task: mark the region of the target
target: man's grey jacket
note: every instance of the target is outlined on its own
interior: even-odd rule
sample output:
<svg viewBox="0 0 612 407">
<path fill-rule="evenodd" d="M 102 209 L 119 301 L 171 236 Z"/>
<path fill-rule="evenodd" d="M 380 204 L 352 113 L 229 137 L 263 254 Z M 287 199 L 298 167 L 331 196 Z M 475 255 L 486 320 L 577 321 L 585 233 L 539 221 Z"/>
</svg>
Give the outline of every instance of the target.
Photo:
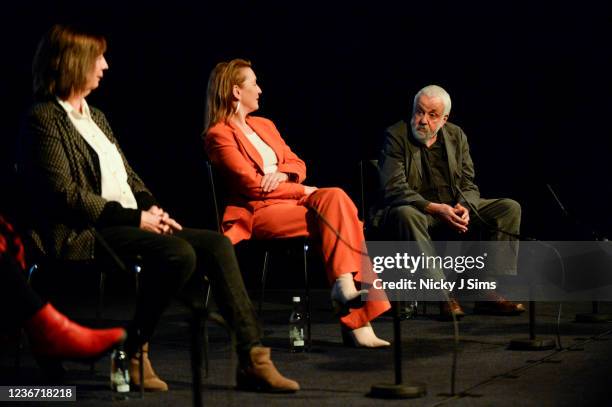
<svg viewBox="0 0 612 407">
<path fill-rule="evenodd" d="M 384 142 L 378 162 L 378 167 L 380 179 L 381 198 L 372 212 L 372 224 L 376 227 L 382 226 L 390 208 L 405 205 L 414 205 L 415 202 L 425 200 L 420 194 L 423 177 L 421 155 L 421 147 L 411 134 L 411 127 L 408 121 L 403 120 L 386 129 Z M 474 183 L 475 172 L 466 136 L 461 128 L 447 121 L 438 133 L 442 136 L 447 155 L 451 185 L 455 201 L 467 207 L 466 200 L 477 208 L 480 197 L 479 189 Z"/>
</svg>

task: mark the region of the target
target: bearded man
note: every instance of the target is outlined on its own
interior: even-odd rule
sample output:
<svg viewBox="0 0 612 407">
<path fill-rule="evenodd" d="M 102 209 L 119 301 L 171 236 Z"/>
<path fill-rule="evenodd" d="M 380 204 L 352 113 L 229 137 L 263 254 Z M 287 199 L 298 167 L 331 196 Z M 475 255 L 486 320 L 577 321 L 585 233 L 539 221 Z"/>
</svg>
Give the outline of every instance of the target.
<svg viewBox="0 0 612 407">
<path fill-rule="evenodd" d="M 386 129 L 385 139 L 378 164 L 381 179 L 382 197 L 380 206 L 374 217 L 373 225 L 384 232 L 385 237 L 396 240 L 415 240 L 425 254 L 432 254 L 431 234 L 442 229 L 451 234 L 446 240 L 456 240 L 474 228 L 480 229 L 480 240 L 507 241 L 510 252 L 516 254 L 521 216 L 521 206 L 516 201 L 509 199 L 483 199 L 474 181 L 475 173 L 466 136 L 460 127 L 448 122 L 451 106 L 451 98 L 444 89 L 436 85 L 428 85 L 415 94 L 410 122 L 402 120 Z M 493 292 L 487 301 L 478 301 L 475 306 L 475 312 L 506 315 L 515 315 L 524 311 L 523 305 L 510 302 Z M 516 275 L 516 255 L 511 261 L 506 261 L 502 269 L 490 270 L 487 276 L 490 281 L 497 275 Z M 441 314 L 460 317 L 465 314 L 458 302 L 451 296 L 451 302 L 441 304 Z"/>
</svg>

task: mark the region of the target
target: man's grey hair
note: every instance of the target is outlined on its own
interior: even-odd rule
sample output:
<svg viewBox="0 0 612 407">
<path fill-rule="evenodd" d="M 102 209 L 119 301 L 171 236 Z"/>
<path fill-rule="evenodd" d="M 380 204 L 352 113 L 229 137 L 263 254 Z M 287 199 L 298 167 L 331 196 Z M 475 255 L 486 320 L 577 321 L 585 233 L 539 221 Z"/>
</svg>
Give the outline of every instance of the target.
<svg viewBox="0 0 612 407">
<path fill-rule="evenodd" d="M 413 109 L 417 107 L 417 102 L 420 96 L 424 95 L 431 98 L 434 97 L 441 98 L 443 102 L 444 106 L 444 115 L 449 115 L 451 110 L 451 100 L 450 96 L 446 90 L 441 87 L 437 85 L 428 85 L 420 90 L 414 97 L 413 105 Z"/>
</svg>

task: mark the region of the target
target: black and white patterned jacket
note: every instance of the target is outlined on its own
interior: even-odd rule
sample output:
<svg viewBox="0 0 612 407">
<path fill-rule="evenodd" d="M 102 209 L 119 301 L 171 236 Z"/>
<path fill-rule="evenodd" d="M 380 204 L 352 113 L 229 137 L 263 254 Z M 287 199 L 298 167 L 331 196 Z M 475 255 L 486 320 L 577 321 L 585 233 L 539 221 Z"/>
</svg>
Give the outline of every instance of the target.
<svg viewBox="0 0 612 407">
<path fill-rule="evenodd" d="M 94 228 L 119 225 L 140 226 L 140 210 L 146 210 L 155 203 L 153 196 L 130 166 L 118 145 L 103 112 L 90 106 L 92 118 L 121 154 L 128 176 L 128 182 L 137 200 L 139 209 L 125 209 L 117 202 L 108 201 L 101 196 L 101 174 L 97 155 L 72 124 L 66 112 L 56 100 L 34 104 L 27 113 L 21 132 L 18 170 L 25 196 L 28 234 L 42 254 L 65 260 L 90 260 L 94 254 Z"/>
</svg>

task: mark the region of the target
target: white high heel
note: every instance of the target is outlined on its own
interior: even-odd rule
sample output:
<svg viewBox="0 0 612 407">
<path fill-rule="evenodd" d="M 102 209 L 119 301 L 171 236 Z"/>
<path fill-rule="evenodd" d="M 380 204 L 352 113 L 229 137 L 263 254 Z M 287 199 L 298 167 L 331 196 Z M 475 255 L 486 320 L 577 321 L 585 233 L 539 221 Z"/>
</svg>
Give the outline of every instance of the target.
<svg viewBox="0 0 612 407">
<path fill-rule="evenodd" d="M 338 314 L 347 314 L 349 308 L 357 308 L 362 305 L 361 302 L 361 295 L 369 293 L 367 289 L 357 290 L 356 288 L 352 273 L 341 274 L 336 280 L 331 291 L 331 298 L 335 313 Z"/>
<path fill-rule="evenodd" d="M 356 347 L 375 348 L 381 348 L 390 346 L 390 342 L 384 340 L 377 337 L 369 321 L 367 324 L 357 329 L 349 330 L 342 325 L 342 336 L 344 345 Z"/>
</svg>

